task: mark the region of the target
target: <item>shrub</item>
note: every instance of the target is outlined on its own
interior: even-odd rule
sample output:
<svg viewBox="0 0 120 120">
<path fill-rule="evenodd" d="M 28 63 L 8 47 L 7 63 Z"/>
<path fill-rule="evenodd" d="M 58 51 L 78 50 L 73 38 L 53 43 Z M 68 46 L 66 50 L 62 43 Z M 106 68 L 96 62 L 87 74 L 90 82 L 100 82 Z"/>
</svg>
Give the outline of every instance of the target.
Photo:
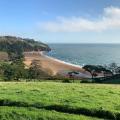
<svg viewBox="0 0 120 120">
<path fill-rule="evenodd" d="M 71 83 L 69 79 L 65 78 L 61 81 L 64 83 Z"/>
<path fill-rule="evenodd" d="M 95 81 L 91 80 L 81 80 L 80 83 L 93 83 Z"/>
</svg>

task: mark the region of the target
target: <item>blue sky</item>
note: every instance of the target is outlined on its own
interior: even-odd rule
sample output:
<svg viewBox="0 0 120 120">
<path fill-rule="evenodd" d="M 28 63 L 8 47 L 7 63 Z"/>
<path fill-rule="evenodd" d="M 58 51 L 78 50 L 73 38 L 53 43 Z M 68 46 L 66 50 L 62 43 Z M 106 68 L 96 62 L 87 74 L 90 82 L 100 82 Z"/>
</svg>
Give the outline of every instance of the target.
<svg viewBox="0 0 120 120">
<path fill-rule="evenodd" d="M 10 35 L 22 37 L 33 38 L 37 40 L 40 40 L 44 42 L 51 43 L 120 43 L 120 0 L 1 0 L 0 3 L 0 35 Z"/>
</svg>

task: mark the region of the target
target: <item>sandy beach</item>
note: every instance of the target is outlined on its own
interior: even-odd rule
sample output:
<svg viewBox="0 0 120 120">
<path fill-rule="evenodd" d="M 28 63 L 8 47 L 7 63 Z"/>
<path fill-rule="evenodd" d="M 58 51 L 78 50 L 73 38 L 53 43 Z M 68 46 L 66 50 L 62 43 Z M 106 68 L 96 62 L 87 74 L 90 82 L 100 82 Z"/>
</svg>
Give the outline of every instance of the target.
<svg viewBox="0 0 120 120">
<path fill-rule="evenodd" d="M 42 52 L 24 52 L 25 60 L 24 62 L 27 67 L 29 67 L 33 60 L 37 60 L 40 64 L 41 68 L 45 71 L 51 71 L 51 73 L 52 75 L 61 74 L 63 75 L 63 73 L 67 73 L 69 71 L 76 71 L 80 73 L 79 77 L 84 78 L 89 78 L 91 77 L 90 73 L 86 71 L 80 66 L 72 64 L 56 59 L 43 54 Z"/>
</svg>

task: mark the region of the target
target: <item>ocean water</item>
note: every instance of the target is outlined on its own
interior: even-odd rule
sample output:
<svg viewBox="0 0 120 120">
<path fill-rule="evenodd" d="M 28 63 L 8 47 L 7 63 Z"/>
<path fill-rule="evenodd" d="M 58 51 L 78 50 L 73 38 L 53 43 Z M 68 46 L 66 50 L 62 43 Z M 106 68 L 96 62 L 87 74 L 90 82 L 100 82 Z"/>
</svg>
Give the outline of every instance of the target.
<svg viewBox="0 0 120 120">
<path fill-rule="evenodd" d="M 49 44 L 50 48 L 51 46 L 52 51 L 48 53 L 48 55 L 59 59 L 64 61 L 67 62 L 78 65 L 94 64 L 99 65 L 97 64 L 101 65 L 108 64 L 114 62 L 116 62 L 119 66 L 120 64 L 120 44 Z"/>
</svg>

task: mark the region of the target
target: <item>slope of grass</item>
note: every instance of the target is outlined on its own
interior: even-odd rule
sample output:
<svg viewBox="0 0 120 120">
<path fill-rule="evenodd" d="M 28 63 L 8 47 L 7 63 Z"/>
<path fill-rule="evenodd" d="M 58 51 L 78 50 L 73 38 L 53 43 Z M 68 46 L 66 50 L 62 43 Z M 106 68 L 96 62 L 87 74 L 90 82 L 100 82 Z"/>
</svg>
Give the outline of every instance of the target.
<svg viewBox="0 0 120 120">
<path fill-rule="evenodd" d="M 24 82 L 20 83 L 14 82 L 10 82 L 4 83 L 6 82 L 1 82 L 0 85 L 0 99 L 7 99 L 15 101 L 23 101 L 29 103 L 38 103 L 38 102 L 44 105 L 51 105 L 55 104 L 60 105 L 65 105 L 70 106 L 75 108 L 78 107 L 100 108 L 102 107 L 104 109 L 108 110 L 119 111 L 120 109 L 119 107 L 120 103 L 119 104 L 120 98 L 120 86 L 118 85 L 107 85 L 101 84 L 103 85 L 97 84 L 80 84 L 54 83 L 35 82 L 27 82 L 29 83 Z"/>
<path fill-rule="evenodd" d="M 12 104 L 15 106 L 19 105 L 20 106 L 24 107 L 24 105 L 31 107 L 32 106 L 38 108 L 43 108 L 53 110 L 51 109 L 61 112 L 66 112 L 70 113 L 81 114 L 81 113 L 86 115 L 99 117 L 106 118 L 116 119 L 116 114 L 118 118 L 118 116 L 120 116 L 120 89 L 120 85 L 115 85 L 95 84 L 83 84 L 71 83 L 67 83 L 37 82 L 29 82 L 27 83 L 23 82 L 19 83 L 15 82 L 10 83 L 12 82 L 4 83 L 6 82 L 1 82 L 0 85 L 0 103 L 1 105 L 12 106 Z"/>
<path fill-rule="evenodd" d="M 62 113 L 60 113 L 53 111 L 43 110 L 45 109 L 40 110 L 33 108 L 27 108 L 19 107 L 21 108 L 13 107 L 0 107 L 0 120 L 99 120 L 98 118 L 94 118 L 88 117 L 81 115 L 74 115 Z"/>
</svg>

